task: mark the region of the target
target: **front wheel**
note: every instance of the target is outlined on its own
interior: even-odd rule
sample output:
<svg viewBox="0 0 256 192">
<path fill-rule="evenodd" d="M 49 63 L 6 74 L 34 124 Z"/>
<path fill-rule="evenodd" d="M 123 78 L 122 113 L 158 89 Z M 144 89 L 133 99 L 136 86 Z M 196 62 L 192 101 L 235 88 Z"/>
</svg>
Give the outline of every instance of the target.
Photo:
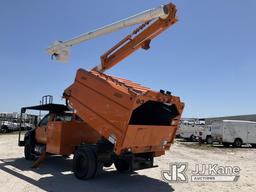
<svg viewBox="0 0 256 192">
<path fill-rule="evenodd" d="M 30 142 L 29 139 L 26 139 L 25 142 L 24 151 L 24 155 L 26 160 L 31 160 L 29 161 L 34 160 L 33 149 L 33 147 L 32 147 Z"/>
</svg>

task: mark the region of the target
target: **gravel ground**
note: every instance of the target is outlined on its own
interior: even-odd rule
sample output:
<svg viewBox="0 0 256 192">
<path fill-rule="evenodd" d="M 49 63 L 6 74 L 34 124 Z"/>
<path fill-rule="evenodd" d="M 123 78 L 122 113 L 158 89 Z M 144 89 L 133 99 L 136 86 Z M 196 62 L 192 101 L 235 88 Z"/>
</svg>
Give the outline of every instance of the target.
<svg viewBox="0 0 256 192">
<path fill-rule="evenodd" d="M 230 191 L 235 192 L 239 191 L 256 192 L 256 163 L 255 158 L 256 149 L 245 147 L 239 149 L 225 148 L 219 146 L 211 147 L 204 145 L 200 146 L 194 143 L 175 142 L 170 151 L 164 156 L 157 158 L 155 162 L 159 167 L 151 169 L 142 170 L 131 174 L 121 174 L 117 173 L 114 167 L 108 168 L 99 176 L 93 180 L 85 181 L 77 180 L 71 171 L 72 159 L 64 159 L 60 157 L 49 157 L 38 169 L 30 169 L 31 162 L 26 161 L 23 157 L 23 148 L 17 147 L 17 134 L 10 134 L 6 135 L 0 135 L 0 191 L 11 192 L 51 191 L 86 191 L 90 192 L 97 191 L 127 191 L 131 192 L 140 191 L 158 192 L 163 191 L 208 191 L 206 192 L 215 191 L 226 192 Z M 237 182 L 191 182 L 190 180 L 186 183 L 165 183 L 161 177 L 161 170 L 168 170 L 169 164 L 175 162 L 188 162 L 188 172 L 189 174 L 196 164 L 216 164 L 224 166 L 238 166 L 241 168 L 240 177 Z"/>
</svg>

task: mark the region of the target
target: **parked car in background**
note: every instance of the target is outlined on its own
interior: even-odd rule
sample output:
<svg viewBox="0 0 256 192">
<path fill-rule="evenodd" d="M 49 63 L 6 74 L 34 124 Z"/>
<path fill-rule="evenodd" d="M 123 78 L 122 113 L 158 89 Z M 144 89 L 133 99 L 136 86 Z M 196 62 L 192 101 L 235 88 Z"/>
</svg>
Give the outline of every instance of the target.
<svg viewBox="0 0 256 192">
<path fill-rule="evenodd" d="M 14 122 L 6 121 L 2 121 L 1 124 L 0 130 L 2 133 L 6 133 L 14 131 L 17 131 L 19 128 L 18 123 Z"/>
</svg>

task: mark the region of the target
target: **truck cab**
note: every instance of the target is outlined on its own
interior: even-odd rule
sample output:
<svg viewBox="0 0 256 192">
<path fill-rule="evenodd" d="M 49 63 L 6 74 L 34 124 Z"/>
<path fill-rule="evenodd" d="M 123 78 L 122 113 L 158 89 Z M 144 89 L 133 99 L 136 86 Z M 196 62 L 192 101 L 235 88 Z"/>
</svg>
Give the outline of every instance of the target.
<svg viewBox="0 0 256 192">
<path fill-rule="evenodd" d="M 41 120 L 38 124 L 35 130 L 36 141 L 40 143 L 42 143 L 46 144 L 47 140 L 47 136 L 48 124 L 51 122 L 61 122 L 65 123 L 66 122 L 70 122 L 78 120 L 78 117 L 73 114 L 74 113 L 66 112 L 60 112 L 56 113 L 51 112 L 51 113 L 46 114 Z"/>
</svg>

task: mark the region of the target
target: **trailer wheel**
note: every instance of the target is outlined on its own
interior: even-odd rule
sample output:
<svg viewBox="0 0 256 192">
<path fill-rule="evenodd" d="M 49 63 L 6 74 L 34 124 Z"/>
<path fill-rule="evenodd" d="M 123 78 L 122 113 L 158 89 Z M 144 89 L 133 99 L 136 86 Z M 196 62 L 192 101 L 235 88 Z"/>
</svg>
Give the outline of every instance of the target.
<svg viewBox="0 0 256 192">
<path fill-rule="evenodd" d="M 235 140 L 233 144 L 233 148 L 234 147 L 240 148 L 241 147 L 243 143 L 241 139 L 239 138 L 235 139 Z"/>
<path fill-rule="evenodd" d="M 213 142 L 213 140 L 211 136 L 207 136 L 206 141 L 207 144 L 212 144 Z"/>
<path fill-rule="evenodd" d="M 73 169 L 75 176 L 79 179 L 90 179 L 94 177 L 97 170 L 97 161 L 96 157 L 95 148 L 91 147 L 87 146 L 89 147 L 79 147 L 75 152 L 73 159 Z"/>
<path fill-rule="evenodd" d="M 128 162 L 122 159 L 116 159 L 114 163 L 115 166 L 118 172 L 124 172 L 129 171 L 131 166 L 130 165 Z"/>
<path fill-rule="evenodd" d="M 29 139 L 26 139 L 25 142 L 24 151 L 24 155 L 26 160 L 31 160 L 29 161 L 34 160 L 33 149 L 32 147 Z"/>
</svg>

